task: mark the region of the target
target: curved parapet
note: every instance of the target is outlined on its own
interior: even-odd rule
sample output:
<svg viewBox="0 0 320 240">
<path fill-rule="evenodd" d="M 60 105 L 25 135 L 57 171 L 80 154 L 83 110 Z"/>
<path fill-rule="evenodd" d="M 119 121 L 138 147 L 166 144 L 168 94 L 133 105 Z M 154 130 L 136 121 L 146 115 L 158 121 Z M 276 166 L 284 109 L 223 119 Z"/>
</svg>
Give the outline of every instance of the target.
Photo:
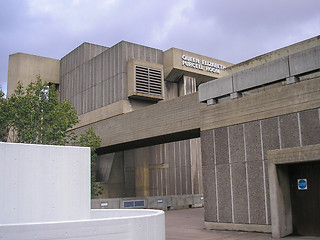
<svg viewBox="0 0 320 240">
<path fill-rule="evenodd" d="M 90 149 L 88 148 L 24 144 L 0 143 L 0 152 L 1 156 L 0 167 L 0 193 L 0 220 L 0 240 L 12 240 L 51 239 L 104 240 L 114 239 L 147 240 L 165 240 L 165 223 L 163 211 L 142 209 L 90 210 Z"/>
<path fill-rule="evenodd" d="M 68 239 L 73 239 L 82 240 L 93 239 L 97 240 L 101 239 L 105 240 L 122 239 L 138 240 L 142 239 L 149 240 L 165 240 L 165 227 L 164 212 L 157 210 L 148 210 L 142 209 L 130 210 L 119 209 L 115 210 L 91 210 L 91 219 L 73 221 L 51 222 L 24 223 L 22 224 L 0 224 L 0 239 L 7 240 L 17 240 L 21 239 L 25 240 L 44 239 L 57 239 L 61 240 Z"/>
</svg>

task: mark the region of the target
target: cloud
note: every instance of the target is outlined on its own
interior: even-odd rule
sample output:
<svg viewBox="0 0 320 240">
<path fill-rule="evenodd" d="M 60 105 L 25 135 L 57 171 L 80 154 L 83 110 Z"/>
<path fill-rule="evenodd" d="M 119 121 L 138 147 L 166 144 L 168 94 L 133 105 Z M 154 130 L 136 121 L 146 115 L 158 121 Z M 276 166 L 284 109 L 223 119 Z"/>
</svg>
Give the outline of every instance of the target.
<svg viewBox="0 0 320 240">
<path fill-rule="evenodd" d="M 0 84 L 5 89 L 6 83 L 9 54 L 22 52 L 59 59 L 85 41 L 106 46 L 111 46 L 122 40 L 128 41 L 165 50 L 174 47 L 231 62 L 236 63 L 296 42 L 318 35 L 320 31 L 320 19 L 319 0 L 302 1 L 298 0 L 254 0 L 244 0 L 240 1 L 230 0 L 219 1 L 215 0 L 159 0 L 98 0 L 94 1 L 86 0 L 5 0 L 0 2 L 0 43 Z"/>
<path fill-rule="evenodd" d="M 167 41 L 170 36 L 170 34 L 174 34 L 174 31 L 188 25 L 190 22 L 190 14 L 192 14 L 192 12 L 194 5 L 194 0 L 182 0 L 174 2 L 173 1 L 172 7 L 171 5 L 169 10 L 165 13 L 164 12 L 165 18 L 163 22 L 158 22 L 153 28 L 151 36 L 150 41 L 155 43 L 156 44 L 160 44 L 164 42 L 165 41 Z"/>
</svg>

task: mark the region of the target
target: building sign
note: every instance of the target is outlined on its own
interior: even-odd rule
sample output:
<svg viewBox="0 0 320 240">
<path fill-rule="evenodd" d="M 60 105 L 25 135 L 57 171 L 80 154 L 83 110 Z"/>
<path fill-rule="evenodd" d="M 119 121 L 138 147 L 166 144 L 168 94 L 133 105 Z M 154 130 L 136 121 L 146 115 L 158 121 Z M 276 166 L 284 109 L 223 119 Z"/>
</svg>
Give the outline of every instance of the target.
<svg viewBox="0 0 320 240">
<path fill-rule="evenodd" d="M 191 57 L 186 55 L 182 55 L 182 66 L 184 66 L 200 70 L 208 72 L 220 74 L 220 70 L 224 70 L 227 68 L 223 65 L 212 62 L 204 60 L 201 60 L 198 58 Z"/>
<path fill-rule="evenodd" d="M 307 179 L 298 179 L 297 181 L 298 185 L 298 189 L 301 190 L 307 190 Z"/>
</svg>

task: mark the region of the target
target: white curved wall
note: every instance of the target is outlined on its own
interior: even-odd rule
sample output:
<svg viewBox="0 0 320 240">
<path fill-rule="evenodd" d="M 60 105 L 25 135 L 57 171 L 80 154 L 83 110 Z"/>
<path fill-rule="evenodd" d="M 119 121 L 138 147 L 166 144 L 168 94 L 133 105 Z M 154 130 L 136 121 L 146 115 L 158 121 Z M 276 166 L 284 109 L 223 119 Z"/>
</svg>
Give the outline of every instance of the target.
<svg viewBox="0 0 320 240">
<path fill-rule="evenodd" d="M 136 210 L 130 210 L 119 209 L 115 210 L 92 210 L 92 218 L 87 220 L 72 221 L 66 222 L 37 223 L 27 224 L 0 224 L 0 239 L 7 240 L 26 240 L 45 239 L 49 240 L 54 239 L 65 240 L 69 239 L 86 240 L 92 239 L 97 240 L 165 240 L 165 227 L 164 212 L 157 210 L 146 210 L 142 209 Z"/>
<path fill-rule="evenodd" d="M 165 240 L 165 227 L 164 212 L 157 210 L 133 209 L 116 209 L 90 210 L 90 148 L 54 146 L 5 143 L 0 143 L 0 240 L 7 240 L 56 239 L 63 240 L 71 239 L 86 240 L 161 240 Z"/>
<path fill-rule="evenodd" d="M 42 222 L 75 220 L 86 219 L 90 219 L 90 148 L 73 147 L 26 144 L 6 143 L 0 142 L 0 224 Z"/>
</svg>

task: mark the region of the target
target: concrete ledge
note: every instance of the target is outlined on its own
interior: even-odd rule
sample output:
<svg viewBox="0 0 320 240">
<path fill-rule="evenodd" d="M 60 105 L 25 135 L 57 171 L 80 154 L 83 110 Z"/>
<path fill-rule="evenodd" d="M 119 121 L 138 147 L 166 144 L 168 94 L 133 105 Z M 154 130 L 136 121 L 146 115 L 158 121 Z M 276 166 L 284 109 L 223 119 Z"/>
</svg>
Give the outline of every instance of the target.
<svg viewBox="0 0 320 240">
<path fill-rule="evenodd" d="M 298 53 L 294 54 L 290 56 L 289 57 L 290 75 L 298 75 L 303 73 L 312 71 L 320 69 L 320 46 L 318 46 L 311 49 Z"/>
<path fill-rule="evenodd" d="M 271 225 L 267 225 L 247 224 L 243 224 L 227 223 L 207 222 L 205 222 L 205 228 L 208 230 L 226 230 L 237 231 L 241 231 L 258 232 L 271 233 Z"/>
<path fill-rule="evenodd" d="M 215 98 L 230 94 L 234 91 L 233 90 L 232 76 L 228 76 L 213 80 L 209 82 L 201 84 L 199 87 L 199 101 L 202 102 L 207 100 L 211 98 Z"/>
<path fill-rule="evenodd" d="M 311 145 L 300 147 L 287 148 L 283 149 L 273 150 L 268 151 L 268 159 L 270 163 L 277 164 L 283 164 L 300 162 L 311 161 L 317 161 L 319 160 L 320 152 L 320 144 L 315 144 L 317 145 Z"/>
<path fill-rule="evenodd" d="M 268 63 L 258 66 L 252 68 L 244 71 L 233 74 L 233 79 L 234 91 L 241 91 L 266 84 L 268 84 L 289 77 L 289 70 L 288 57 L 284 58 L 278 59 Z"/>
<path fill-rule="evenodd" d="M 202 84 L 199 87 L 199 101 L 204 102 L 210 99 L 215 99 L 236 92 L 240 92 L 255 88 L 259 88 L 282 80 L 287 79 L 287 83 L 293 83 L 298 82 L 297 76 L 320 70 L 320 46 L 316 46 L 299 52 L 293 51 L 295 53 L 270 61 L 269 60 L 262 64 L 261 58 L 258 65 L 235 72 L 231 71 L 231 75 Z M 237 65 L 235 65 L 229 68 L 236 68 Z M 255 61 L 253 59 L 247 61 Z"/>
<path fill-rule="evenodd" d="M 132 208 L 139 208 L 158 209 L 162 210 L 177 209 L 193 207 L 203 207 L 204 202 L 203 195 L 199 194 L 194 195 L 180 195 L 158 196 L 143 197 L 121 198 L 97 199 L 91 199 L 91 209 L 123 209 L 124 207 L 123 202 L 143 200 L 144 202 L 144 206 L 138 207 L 129 207 Z"/>
<path fill-rule="evenodd" d="M 76 129 L 90 124 L 98 122 L 102 120 L 106 119 L 119 115 L 133 111 L 133 110 L 128 100 L 121 100 L 114 103 L 108 105 L 89 112 L 79 115 L 79 123 L 75 125 L 72 129 Z"/>
<path fill-rule="evenodd" d="M 240 98 L 205 107 L 201 109 L 201 131 L 227 126 L 273 117 L 292 113 L 316 108 L 320 108 L 320 78 L 315 78 L 313 79 L 268 90 L 245 97 Z"/>
</svg>

